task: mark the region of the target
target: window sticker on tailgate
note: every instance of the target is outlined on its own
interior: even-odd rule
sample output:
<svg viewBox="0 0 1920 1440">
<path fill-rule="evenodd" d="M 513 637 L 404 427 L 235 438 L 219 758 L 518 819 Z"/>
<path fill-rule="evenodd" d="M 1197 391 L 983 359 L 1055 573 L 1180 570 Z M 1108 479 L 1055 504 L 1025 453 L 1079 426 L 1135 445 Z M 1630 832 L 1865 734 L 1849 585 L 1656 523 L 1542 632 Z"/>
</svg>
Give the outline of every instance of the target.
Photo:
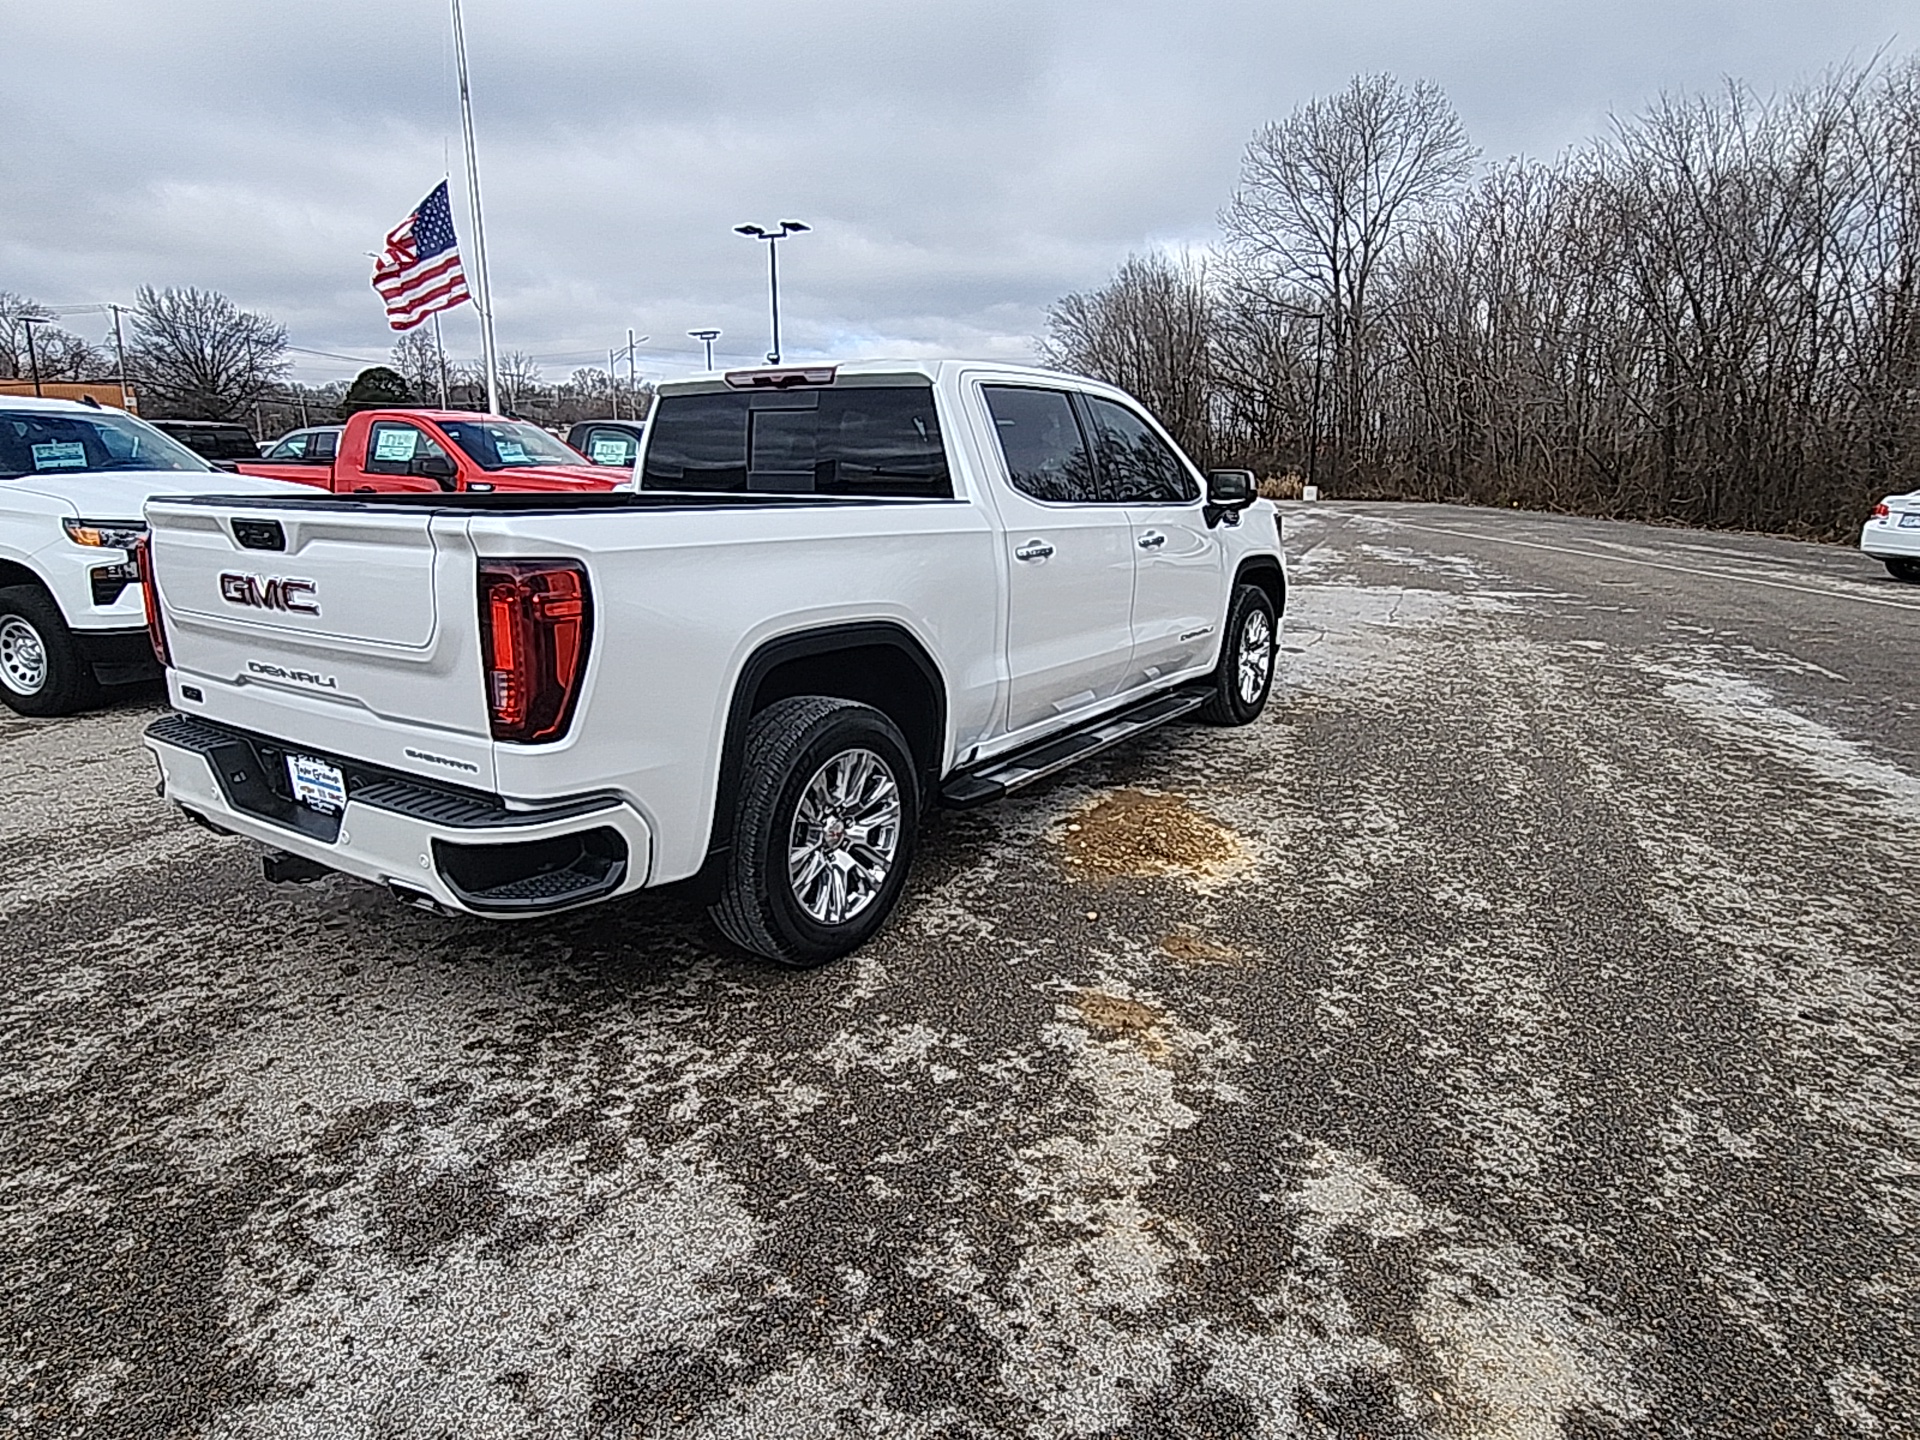
<svg viewBox="0 0 1920 1440">
<path fill-rule="evenodd" d="M 31 448 L 35 470 L 44 470 L 68 468 L 85 468 L 88 463 L 84 445 L 78 442 L 49 442 L 33 444 Z"/>
</svg>

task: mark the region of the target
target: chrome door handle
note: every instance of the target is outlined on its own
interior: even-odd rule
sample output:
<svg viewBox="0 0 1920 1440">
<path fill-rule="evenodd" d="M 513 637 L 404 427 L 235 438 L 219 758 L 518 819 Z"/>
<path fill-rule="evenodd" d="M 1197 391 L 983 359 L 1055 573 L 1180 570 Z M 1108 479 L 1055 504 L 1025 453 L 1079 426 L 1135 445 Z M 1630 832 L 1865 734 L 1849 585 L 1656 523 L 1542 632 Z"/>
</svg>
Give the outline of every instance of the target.
<svg viewBox="0 0 1920 1440">
<path fill-rule="evenodd" d="M 1163 534 L 1156 532 L 1149 532 L 1138 539 L 1138 546 L 1143 549 L 1151 549 L 1163 545 L 1166 539 Z"/>
<path fill-rule="evenodd" d="M 1015 550 L 1016 558 L 1024 561 L 1041 560 L 1054 554 L 1054 547 L 1049 543 L 1033 539 Z"/>
</svg>

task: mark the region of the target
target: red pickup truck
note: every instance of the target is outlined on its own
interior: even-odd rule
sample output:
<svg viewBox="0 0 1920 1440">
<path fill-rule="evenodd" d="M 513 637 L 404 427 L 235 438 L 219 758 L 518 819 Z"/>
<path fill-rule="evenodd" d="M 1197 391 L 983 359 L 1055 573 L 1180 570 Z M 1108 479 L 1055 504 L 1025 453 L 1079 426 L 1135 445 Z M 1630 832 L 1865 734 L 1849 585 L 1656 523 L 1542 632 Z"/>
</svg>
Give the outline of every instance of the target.
<svg viewBox="0 0 1920 1440">
<path fill-rule="evenodd" d="M 332 462 L 258 459 L 240 462 L 234 467 L 243 474 L 301 482 L 338 493 L 417 491 L 538 491 L 590 493 L 611 490 L 628 478 L 625 472 L 598 466 L 533 424 L 479 413 L 412 409 L 363 411 L 347 419 Z"/>
</svg>

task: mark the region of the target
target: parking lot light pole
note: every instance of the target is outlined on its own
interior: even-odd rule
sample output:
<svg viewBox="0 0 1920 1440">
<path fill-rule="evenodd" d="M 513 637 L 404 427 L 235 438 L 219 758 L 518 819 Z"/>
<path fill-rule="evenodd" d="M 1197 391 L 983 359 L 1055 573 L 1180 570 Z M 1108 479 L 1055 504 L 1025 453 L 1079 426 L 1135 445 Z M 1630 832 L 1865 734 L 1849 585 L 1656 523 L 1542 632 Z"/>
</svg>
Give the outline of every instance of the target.
<svg viewBox="0 0 1920 1440">
<path fill-rule="evenodd" d="M 705 368 L 710 372 L 713 368 L 713 342 L 723 334 L 719 328 L 708 328 L 687 331 L 689 336 L 703 342 L 705 347 Z"/>
<path fill-rule="evenodd" d="M 777 271 L 777 242 L 791 235 L 808 231 L 810 227 L 804 223 L 782 219 L 779 230 L 773 231 L 753 224 L 744 224 L 735 227 L 736 232 L 753 239 L 767 242 L 769 246 L 769 274 L 772 326 L 772 346 L 767 358 L 768 363 L 777 365 L 780 361 L 779 317 Z"/>
</svg>

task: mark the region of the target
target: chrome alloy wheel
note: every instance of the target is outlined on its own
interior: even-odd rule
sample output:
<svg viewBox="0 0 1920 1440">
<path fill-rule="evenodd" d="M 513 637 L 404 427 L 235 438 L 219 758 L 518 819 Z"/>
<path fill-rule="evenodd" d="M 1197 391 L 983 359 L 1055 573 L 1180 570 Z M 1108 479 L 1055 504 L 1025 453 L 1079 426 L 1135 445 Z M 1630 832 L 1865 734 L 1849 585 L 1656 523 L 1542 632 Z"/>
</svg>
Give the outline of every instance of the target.
<svg viewBox="0 0 1920 1440">
<path fill-rule="evenodd" d="M 45 686 L 48 676 L 48 665 L 44 643 L 38 631 L 24 619 L 16 615 L 0 616 L 0 682 L 13 692 L 23 696 L 34 696 Z"/>
<path fill-rule="evenodd" d="M 1250 608 L 1243 624 L 1238 660 L 1238 684 L 1241 701 L 1248 705 L 1257 704 L 1265 692 L 1274 660 L 1274 641 L 1272 624 L 1263 610 Z"/>
<path fill-rule="evenodd" d="M 818 923 L 838 927 L 861 913 L 879 894 L 891 869 L 899 843 L 902 808 L 898 783 L 888 763 L 872 750 L 857 747 L 832 756 L 808 781 L 796 810 L 790 838 L 789 878 L 795 900 Z"/>
</svg>

